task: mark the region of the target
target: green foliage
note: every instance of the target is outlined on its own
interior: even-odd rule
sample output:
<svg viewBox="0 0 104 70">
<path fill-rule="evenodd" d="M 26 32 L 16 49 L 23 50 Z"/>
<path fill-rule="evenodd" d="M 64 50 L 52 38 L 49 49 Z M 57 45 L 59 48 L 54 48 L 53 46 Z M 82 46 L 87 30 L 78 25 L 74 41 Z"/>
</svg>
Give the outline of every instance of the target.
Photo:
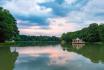
<svg viewBox="0 0 104 70">
<path fill-rule="evenodd" d="M 102 25 L 99 25 L 99 30 L 101 42 L 102 40 L 104 43 L 104 24 L 100 24 Z"/>
<path fill-rule="evenodd" d="M 78 37 L 82 39 L 87 42 L 97 42 L 104 41 L 104 24 L 101 24 L 99 25 L 95 23 L 91 24 L 88 26 L 90 27 L 84 28 L 81 30 L 73 32 L 69 32 L 65 34 L 65 33 L 62 35 L 61 40 L 63 40 L 67 42 L 71 42 L 72 40 L 73 39 Z"/>
<path fill-rule="evenodd" d="M 94 23 L 92 24 L 88 27 L 88 29 L 87 40 L 90 42 L 96 42 L 100 41 L 99 35 L 99 31 L 98 27 L 99 29 L 98 24 Z"/>
<path fill-rule="evenodd" d="M 19 32 L 17 26 L 16 27 L 16 22 L 15 18 L 11 15 L 9 11 L 0 7 L 0 42 L 4 42 L 6 40 L 11 40 L 18 36 Z"/>
<path fill-rule="evenodd" d="M 48 36 L 32 36 L 20 35 L 20 37 L 19 35 L 20 39 L 16 41 L 59 41 L 61 40 L 57 37 L 53 36 L 52 37 Z"/>
</svg>

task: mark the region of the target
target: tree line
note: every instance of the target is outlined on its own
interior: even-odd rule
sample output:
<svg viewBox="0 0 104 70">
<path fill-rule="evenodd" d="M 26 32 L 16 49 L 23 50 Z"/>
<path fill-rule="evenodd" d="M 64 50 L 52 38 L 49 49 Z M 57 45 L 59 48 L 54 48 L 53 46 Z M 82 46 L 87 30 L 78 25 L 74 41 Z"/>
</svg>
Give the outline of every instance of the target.
<svg viewBox="0 0 104 70">
<path fill-rule="evenodd" d="M 71 42 L 73 38 L 74 39 L 77 38 L 77 37 L 82 39 L 83 40 L 87 42 L 104 42 L 104 24 L 103 23 L 98 25 L 97 23 L 93 23 L 91 24 L 87 27 L 77 31 L 73 32 L 69 32 L 62 34 L 61 39 L 62 40 L 64 40 L 66 42 Z"/>
<path fill-rule="evenodd" d="M 53 36 L 31 36 L 23 35 L 19 35 L 19 39 L 15 40 L 18 41 L 60 41 L 60 38 Z"/>
</svg>

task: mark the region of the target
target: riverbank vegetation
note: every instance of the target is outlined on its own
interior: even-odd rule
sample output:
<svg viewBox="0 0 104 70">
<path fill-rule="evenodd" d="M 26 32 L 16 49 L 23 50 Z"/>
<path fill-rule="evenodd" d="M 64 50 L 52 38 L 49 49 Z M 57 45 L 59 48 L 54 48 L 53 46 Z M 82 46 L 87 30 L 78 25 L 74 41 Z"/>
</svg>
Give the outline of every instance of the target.
<svg viewBox="0 0 104 70">
<path fill-rule="evenodd" d="M 82 39 L 87 42 L 104 42 L 104 24 L 102 24 L 98 25 L 97 23 L 93 23 L 89 25 L 89 27 L 84 28 L 81 30 L 80 30 L 73 32 L 69 32 L 65 33 L 61 36 L 61 40 L 64 40 L 66 42 L 72 42 L 72 39 L 78 38 L 77 37 Z"/>
<path fill-rule="evenodd" d="M 37 42 L 46 41 L 51 41 L 49 42 L 54 41 L 60 41 L 60 38 L 53 36 L 31 36 L 23 35 L 19 35 L 19 39 L 15 40 L 18 41 L 39 41 Z"/>
</svg>

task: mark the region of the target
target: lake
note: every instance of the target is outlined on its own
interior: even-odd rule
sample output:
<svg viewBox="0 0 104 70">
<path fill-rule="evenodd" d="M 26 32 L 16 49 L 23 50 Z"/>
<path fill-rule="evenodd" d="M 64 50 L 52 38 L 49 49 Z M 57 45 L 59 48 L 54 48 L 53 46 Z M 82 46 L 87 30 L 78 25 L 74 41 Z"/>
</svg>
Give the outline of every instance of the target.
<svg viewBox="0 0 104 70">
<path fill-rule="evenodd" d="M 104 70 L 104 44 L 99 44 L 101 45 L 95 44 L 86 44 L 88 45 L 82 44 L 72 44 L 74 45 L 66 44 L 62 45 L 58 44 L 40 45 L 35 45 L 31 44 L 33 45 L 28 44 L 30 45 L 20 45 L 7 47 L 1 46 L 0 49 L 0 70 Z M 27 44 L 29 42 L 25 43 Z"/>
</svg>

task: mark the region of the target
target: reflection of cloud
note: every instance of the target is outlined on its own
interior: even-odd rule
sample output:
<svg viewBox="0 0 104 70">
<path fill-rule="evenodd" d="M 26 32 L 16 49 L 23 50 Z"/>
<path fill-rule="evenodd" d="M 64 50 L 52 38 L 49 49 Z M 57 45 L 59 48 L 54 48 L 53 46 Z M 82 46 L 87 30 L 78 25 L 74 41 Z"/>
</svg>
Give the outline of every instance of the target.
<svg viewBox="0 0 104 70">
<path fill-rule="evenodd" d="M 47 47 L 17 47 L 16 49 L 17 53 L 18 51 L 20 56 L 18 57 L 23 57 L 22 63 L 23 62 L 28 62 L 28 61 L 33 59 L 34 57 L 34 61 L 36 57 L 37 58 L 44 56 L 47 56 L 49 59 L 48 65 L 55 65 L 53 64 L 61 65 L 66 64 L 68 62 L 75 60 L 79 60 L 82 56 L 80 56 L 77 54 L 73 52 L 67 52 L 63 51 L 61 47 L 53 47 L 51 46 Z M 18 59 L 17 62 L 17 63 L 21 63 Z M 26 61 L 25 59 L 26 57 Z M 77 59 L 76 58 L 77 56 Z"/>
<path fill-rule="evenodd" d="M 76 54 L 72 52 L 68 53 L 69 52 L 60 52 L 56 53 L 50 55 L 50 60 L 49 65 L 53 65 L 57 64 L 58 65 L 62 65 L 68 63 L 69 63 L 69 61 L 75 60 L 75 59 L 77 55 L 78 54 Z"/>
</svg>

